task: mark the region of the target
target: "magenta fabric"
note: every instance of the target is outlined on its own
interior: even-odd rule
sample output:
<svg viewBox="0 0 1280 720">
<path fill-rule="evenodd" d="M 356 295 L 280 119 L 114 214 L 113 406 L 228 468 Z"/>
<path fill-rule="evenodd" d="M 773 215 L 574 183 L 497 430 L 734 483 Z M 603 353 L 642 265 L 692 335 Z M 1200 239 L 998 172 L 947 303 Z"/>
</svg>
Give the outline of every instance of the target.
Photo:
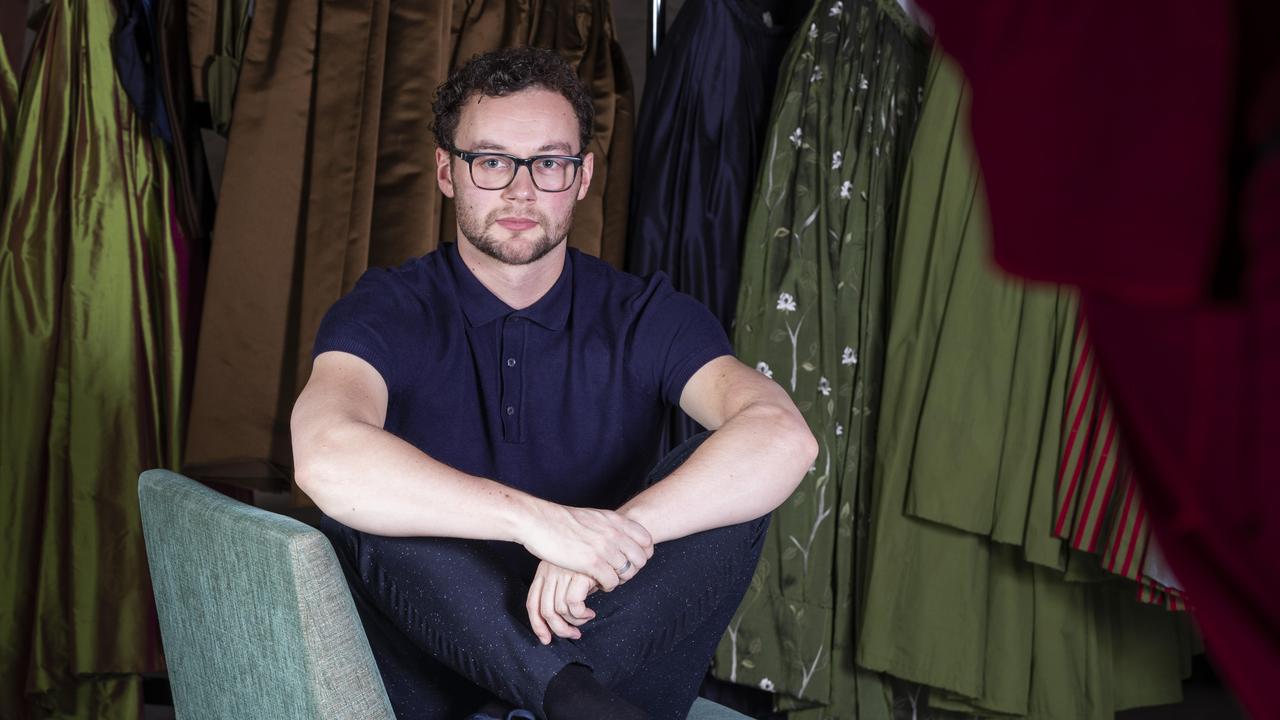
<svg viewBox="0 0 1280 720">
<path fill-rule="evenodd" d="M 936 27 L 938 40 L 963 66 L 974 88 L 973 133 L 988 188 L 996 259 L 1004 268 L 1026 277 L 1080 286 L 1098 357 L 1150 504 L 1154 530 L 1202 625 L 1209 654 L 1253 718 L 1278 718 L 1274 694 L 1280 683 L 1280 376 L 1280 43 L 1274 42 L 1280 8 L 1273 0 L 1132 2 L 1027 3 L 1020 0 L 919 0 Z M 1221 274 L 1220 260 L 1228 246 L 1239 250 L 1239 269 Z"/>
<path fill-rule="evenodd" d="M 973 87 L 972 131 L 983 169 L 992 217 L 996 260 L 1006 269 L 1027 277 L 1082 286 L 1136 300 L 1193 301 L 1200 298 L 1223 225 L 1233 89 L 1235 27 L 1231 4 L 1178 0 L 1151 2 L 1084 0 L 1067 4 L 993 0 L 981 4 L 958 0 L 920 0 L 934 21 L 939 42 L 962 65 Z"/>
</svg>

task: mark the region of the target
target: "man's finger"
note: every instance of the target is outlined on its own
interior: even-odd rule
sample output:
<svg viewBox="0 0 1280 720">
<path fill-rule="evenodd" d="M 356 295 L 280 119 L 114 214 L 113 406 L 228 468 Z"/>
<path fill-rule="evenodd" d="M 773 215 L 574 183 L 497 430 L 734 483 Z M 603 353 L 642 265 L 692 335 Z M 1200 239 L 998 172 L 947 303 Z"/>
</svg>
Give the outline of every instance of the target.
<svg viewBox="0 0 1280 720">
<path fill-rule="evenodd" d="M 610 592 L 619 584 L 620 580 L 616 571 L 612 566 L 602 560 L 597 560 L 591 571 L 590 575 L 595 582 L 606 592 Z"/>
<path fill-rule="evenodd" d="M 541 589 L 541 597 L 540 608 L 543 619 L 556 636 L 564 638 L 575 638 L 580 637 L 580 633 L 566 622 L 555 610 L 555 598 L 559 582 L 556 574 L 551 574 L 544 583 Z"/>
<path fill-rule="evenodd" d="M 595 613 L 585 605 L 585 599 L 590 593 L 593 584 L 589 577 L 581 574 L 575 574 L 571 580 L 565 594 L 569 613 L 573 618 L 585 621 L 594 617 Z"/>
<path fill-rule="evenodd" d="M 526 608 L 532 630 L 543 644 L 549 644 L 551 640 L 551 630 L 542 619 L 540 604 L 543 586 L 544 574 L 540 567 L 531 583 L 526 602 Z"/>
<path fill-rule="evenodd" d="M 569 609 L 566 594 L 569 588 L 569 582 L 563 578 L 557 580 L 554 593 L 553 604 L 554 610 L 557 615 L 566 616 L 569 614 Z"/>
<path fill-rule="evenodd" d="M 574 626 L 559 615 L 553 613 L 548 619 L 553 632 L 559 637 L 569 639 L 579 639 L 582 633 Z"/>
<path fill-rule="evenodd" d="M 624 542 L 619 545 L 623 556 L 616 567 L 621 580 L 627 580 L 646 565 L 649 555 L 643 548 L 633 542 Z"/>
</svg>

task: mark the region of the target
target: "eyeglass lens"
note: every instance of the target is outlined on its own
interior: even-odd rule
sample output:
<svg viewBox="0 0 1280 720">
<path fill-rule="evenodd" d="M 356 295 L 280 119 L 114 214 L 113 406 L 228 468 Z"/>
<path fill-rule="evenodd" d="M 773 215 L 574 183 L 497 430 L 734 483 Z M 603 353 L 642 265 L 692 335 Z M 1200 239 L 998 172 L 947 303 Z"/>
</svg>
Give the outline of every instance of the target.
<svg viewBox="0 0 1280 720">
<path fill-rule="evenodd" d="M 477 155 L 471 163 L 472 180 L 478 188 L 492 190 L 503 189 L 511 183 L 519 166 L 512 158 L 500 155 Z M 576 176 L 577 165 L 565 159 L 551 157 L 534 158 L 529 167 L 531 176 L 536 187 L 541 190 L 551 192 L 563 191 L 572 184 Z"/>
</svg>

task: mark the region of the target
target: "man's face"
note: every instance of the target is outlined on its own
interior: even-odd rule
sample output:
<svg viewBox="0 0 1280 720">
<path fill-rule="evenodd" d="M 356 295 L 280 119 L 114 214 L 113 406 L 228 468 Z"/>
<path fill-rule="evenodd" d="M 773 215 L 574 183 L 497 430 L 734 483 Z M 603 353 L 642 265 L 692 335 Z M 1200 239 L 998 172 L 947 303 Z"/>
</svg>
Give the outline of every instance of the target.
<svg viewBox="0 0 1280 720">
<path fill-rule="evenodd" d="M 502 190 L 484 190 L 474 185 L 466 162 L 442 149 L 437 149 L 437 179 L 443 193 L 455 200 L 459 231 L 476 249 L 506 265 L 525 265 L 539 260 L 567 238 L 575 204 L 586 195 L 593 169 L 593 155 L 587 154 L 573 186 L 563 192 L 546 192 L 535 188 L 527 168 L 520 167 L 513 182 Z M 537 155 L 575 155 L 580 150 L 578 121 L 568 101 L 556 92 L 533 88 L 502 97 L 473 97 L 462 107 L 454 140 L 457 149 L 469 152 L 491 151 L 525 158 Z"/>
</svg>

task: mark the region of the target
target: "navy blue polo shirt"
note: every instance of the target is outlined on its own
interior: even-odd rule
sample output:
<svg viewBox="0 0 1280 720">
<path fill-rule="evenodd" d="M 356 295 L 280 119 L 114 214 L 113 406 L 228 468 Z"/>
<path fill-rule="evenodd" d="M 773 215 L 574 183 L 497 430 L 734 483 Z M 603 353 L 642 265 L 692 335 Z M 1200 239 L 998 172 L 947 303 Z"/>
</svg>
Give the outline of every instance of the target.
<svg viewBox="0 0 1280 720">
<path fill-rule="evenodd" d="M 341 351 L 361 357 L 381 374 L 390 392 L 385 428 L 435 459 L 464 472 L 488 478 L 564 505 L 615 508 L 636 492 L 658 458 L 665 414 L 677 402 L 688 379 L 709 361 L 732 351 L 718 320 L 697 300 L 676 291 L 661 272 L 646 280 L 616 270 L 600 260 L 569 249 L 561 276 L 547 294 L 526 309 L 514 310 L 486 289 L 460 259 L 456 246 L 451 244 L 393 269 L 371 269 L 325 314 L 312 352 Z"/>
</svg>

